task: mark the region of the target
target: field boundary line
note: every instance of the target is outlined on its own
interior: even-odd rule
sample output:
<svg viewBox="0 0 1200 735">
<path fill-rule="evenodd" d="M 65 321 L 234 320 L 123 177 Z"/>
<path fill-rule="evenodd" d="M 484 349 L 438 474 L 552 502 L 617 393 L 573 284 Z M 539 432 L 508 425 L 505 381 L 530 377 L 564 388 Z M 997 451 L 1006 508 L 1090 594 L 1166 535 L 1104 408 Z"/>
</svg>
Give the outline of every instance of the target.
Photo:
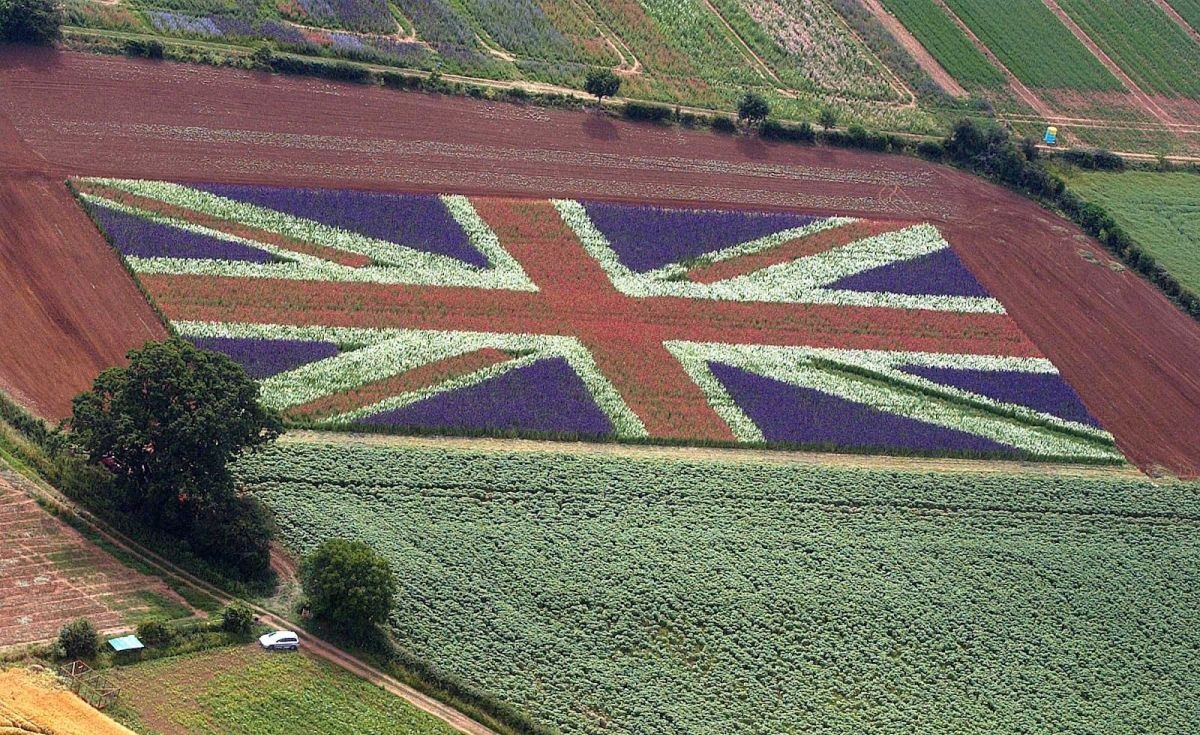
<svg viewBox="0 0 1200 735">
<path fill-rule="evenodd" d="M 1150 479 L 1131 463 L 1119 465 L 1099 465 L 1029 461 L 855 454 L 793 450 L 710 447 L 522 439 L 507 438 L 355 433 L 308 430 L 288 430 L 276 441 L 289 444 L 357 444 L 368 446 L 450 449 L 494 453 L 529 453 L 583 455 L 636 459 L 653 459 L 735 464 L 810 465 L 919 472 L 1023 474 L 1138 479 Z"/>
<path fill-rule="evenodd" d="M 1200 43 L 1200 31 L 1192 27 L 1170 4 L 1167 0 L 1153 0 L 1153 2 L 1169 16 L 1182 30 L 1193 38 L 1198 43 Z"/>
<path fill-rule="evenodd" d="M 1179 123 L 1149 97 L 1132 78 L 1119 67 L 1055 0 L 1042 0 L 1043 4 L 1056 15 L 1059 19 L 1096 59 L 1102 63 L 1138 100 L 1148 112 L 1165 124 L 1173 126 Z"/>
<path fill-rule="evenodd" d="M 258 615 L 260 622 L 301 632 L 304 636 L 304 649 L 321 657 L 405 700 L 415 707 L 438 718 L 465 735 L 500 735 L 494 731 L 451 706 L 419 691 L 317 636 L 296 622 L 249 601 L 243 601 Z M 224 590 L 199 578 L 119 532 L 44 481 L 31 479 L 0 460 L 0 475 L 9 480 L 17 490 L 30 495 L 36 494 L 77 518 L 106 541 L 151 568 L 156 574 L 176 579 L 210 595 L 225 606 L 239 599 Z M 31 645 L 23 642 L 15 647 Z"/>
</svg>

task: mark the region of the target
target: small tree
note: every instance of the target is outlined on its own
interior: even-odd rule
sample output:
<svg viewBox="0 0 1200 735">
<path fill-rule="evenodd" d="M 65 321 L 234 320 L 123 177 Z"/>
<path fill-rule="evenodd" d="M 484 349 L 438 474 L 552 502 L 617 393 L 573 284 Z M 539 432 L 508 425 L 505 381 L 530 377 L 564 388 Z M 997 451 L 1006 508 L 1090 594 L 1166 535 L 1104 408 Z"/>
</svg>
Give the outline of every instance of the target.
<svg viewBox="0 0 1200 735">
<path fill-rule="evenodd" d="M 162 621 L 154 620 L 150 620 L 139 624 L 136 629 L 136 636 L 145 644 L 151 646 L 158 646 L 170 642 L 173 637 L 173 632 Z"/>
<path fill-rule="evenodd" d="M 62 6 L 55 0 L 0 0 L 0 40 L 12 42 L 42 45 L 51 45 L 61 38 L 61 27 L 63 20 Z"/>
<path fill-rule="evenodd" d="M 747 91 L 740 100 L 738 106 L 738 119 L 751 125 L 759 124 L 770 115 L 770 105 L 763 96 L 754 91 Z"/>
<path fill-rule="evenodd" d="M 827 131 L 836 126 L 838 120 L 838 116 L 835 110 L 829 106 L 824 106 L 820 111 L 818 118 L 818 122 L 821 126 L 823 130 Z"/>
<path fill-rule="evenodd" d="M 313 615 L 347 631 L 361 633 L 386 620 L 397 588 L 393 574 L 388 561 L 364 543 L 342 539 L 327 539 L 301 562 L 300 579 Z"/>
<path fill-rule="evenodd" d="M 619 90 L 621 83 L 620 78 L 609 69 L 593 69 L 587 73 L 584 87 L 587 92 L 597 97 L 598 103 L 605 97 L 615 96 Z"/>
<path fill-rule="evenodd" d="M 222 610 L 222 629 L 228 632 L 243 634 L 250 633 L 254 620 L 253 611 L 245 604 L 240 601 L 235 601 Z"/>
<path fill-rule="evenodd" d="M 96 629 L 90 621 L 85 618 L 81 618 L 63 626 L 60 630 L 58 641 L 66 657 L 76 659 L 94 658 L 98 650 L 98 637 Z"/>
</svg>

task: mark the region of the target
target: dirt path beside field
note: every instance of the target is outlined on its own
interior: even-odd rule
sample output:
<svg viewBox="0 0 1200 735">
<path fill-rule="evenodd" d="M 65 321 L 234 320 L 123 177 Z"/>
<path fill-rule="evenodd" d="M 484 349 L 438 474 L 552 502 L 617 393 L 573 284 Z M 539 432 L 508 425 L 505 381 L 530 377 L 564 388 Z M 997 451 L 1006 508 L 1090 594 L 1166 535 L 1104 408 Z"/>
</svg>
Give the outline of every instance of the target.
<svg viewBox="0 0 1200 735">
<path fill-rule="evenodd" d="M 892 36 L 910 55 L 916 62 L 944 91 L 953 96 L 961 98 L 968 97 L 968 92 L 945 69 L 901 22 L 883 7 L 879 0 L 861 0 L 867 9 L 874 15 Z"/>
</svg>

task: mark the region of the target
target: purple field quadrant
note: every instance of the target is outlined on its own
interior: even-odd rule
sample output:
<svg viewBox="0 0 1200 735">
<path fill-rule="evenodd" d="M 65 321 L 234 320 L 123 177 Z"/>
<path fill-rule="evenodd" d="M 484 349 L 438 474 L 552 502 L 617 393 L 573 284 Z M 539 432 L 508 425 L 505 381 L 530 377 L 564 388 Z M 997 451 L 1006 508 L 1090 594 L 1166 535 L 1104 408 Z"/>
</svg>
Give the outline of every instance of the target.
<svg viewBox="0 0 1200 735">
<path fill-rule="evenodd" d="M 1038 373 L 1018 371 L 995 371 L 912 365 L 899 367 L 902 372 L 921 377 L 936 383 L 950 386 L 989 397 L 998 401 L 1020 405 L 1067 420 L 1098 426 L 1099 422 L 1094 418 L 1083 404 L 1078 395 L 1059 373 Z"/>
<path fill-rule="evenodd" d="M 255 379 L 264 379 L 311 362 L 334 356 L 339 352 L 338 347 L 331 342 L 279 339 L 233 338 L 227 337 L 194 337 L 188 339 L 197 347 L 225 354 L 243 367 L 249 376 Z"/>
<path fill-rule="evenodd" d="M 786 230 L 811 224 L 817 217 L 802 214 L 668 208 L 590 201 L 582 203 L 594 225 L 606 238 L 623 265 L 636 272 L 646 272 L 673 263 L 684 261 Z"/>
<path fill-rule="evenodd" d="M 767 441 L 855 449 L 889 449 L 999 454 L 1019 453 L 1015 448 L 981 436 L 889 413 L 813 389 L 791 384 L 718 362 L 709 362 L 708 366 L 739 407 L 758 427 Z"/>
<path fill-rule="evenodd" d="M 609 419 L 596 405 L 583 382 L 563 357 L 539 360 L 530 365 L 510 370 L 477 384 L 434 395 L 403 407 L 375 414 L 362 420 L 363 424 L 406 428 L 447 429 L 464 429 L 486 431 L 523 431 L 553 434 L 600 436 L 611 434 L 613 428 Z"/>
<path fill-rule="evenodd" d="M 353 190 L 290 188 L 229 184 L 208 184 L 196 188 L 227 198 L 312 220 L 323 224 L 414 249 L 450 257 L 479 268 L 488 268 L 489 261 L 470 241 L 467 235 L 437 195 L 407 194 Z"/>
<path fill-rule="evenodd" d="M 114 246 L 122 255 L 145 258 L 205 259 L 265 263 L 274 260 L 273 253 L 236 242 L 217 238 L 145 219 L 138 216 L 89 202 L 85 205 Z"/>
<path fill-rule="evenodd" d="M 877 292 L 916 295 L 986 297 L 990 295 L 961 261 L 951 248 L 947 247 L 925 255 L 884 265 L 843 278 L 829 285 L 829 289 L 862 292 Z"/>
</svg>

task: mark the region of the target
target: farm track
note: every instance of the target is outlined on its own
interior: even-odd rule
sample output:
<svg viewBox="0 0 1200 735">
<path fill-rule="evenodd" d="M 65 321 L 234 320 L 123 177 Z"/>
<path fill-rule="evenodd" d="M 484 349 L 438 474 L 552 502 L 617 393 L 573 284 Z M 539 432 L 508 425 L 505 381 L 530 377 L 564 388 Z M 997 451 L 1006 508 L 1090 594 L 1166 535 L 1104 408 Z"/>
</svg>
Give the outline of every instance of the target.
<svg viewBox="0 0 1200 735">
<path fill-rule="evenodd" d="M 1191 36 L 1197 43 L 1200 43 L 1200 31 L 1191 27 L 1185 19 L 1171 6 L 1167 0 L 1153 0 L 1154 3 L 1175 23 L 1187 34 Z"/>
<path fill-rule="evenodd" d="M 300 625 L 259 606 L 250 604 L 260 621 L 271 626 L 299 631 L 303 635 L 305 651 L 329 661 L 403 699 L 419 709 L 435 716 L 466 735 L 498 735 L 494 731 L 451 707 L 418 691 L 315 635 Z M 114 530 L 53 488 L 26 478 L 0 463 L 0 483 L 7 481 L 15 492 L 46 498 L 55 505 L 83 521 L 109 543 L 164 575 L 181 581 L 214 597 L 220 604 L 227 605 L 236 599 L 223 590 L 194 576 Z M 294 573 L 294 563 L 284 558 L 271 564 L 285 573 Z M 49 639 L 44 639 L 30 642 L 44 643 Z"/>
<path fill-rule="evenodd" d="M 523 439 L 420 436 L 291 430 L 280 436 L 279 442 L 291 444 L 359 444 L 379 447 L 441 449 L 487 453 L 588 455 L 646 460 L 680 461 L 737 464 L 812 465 L 912 472 L 977 473 L 1015 475 L 1026 474 L 1080 477 L 1145 479 L 1144 475 L 1131 465 L 1098 465 L 927 457 L 911 457 L 828 453 L 820 452 L 582 442 L 560 442 Z"/>
<path fill-rule="evenodd" d="M 863 5 L 873 14 L 893 37 L 910 55 L 923 70 L 944 90 L 950 95 L 961 98 L 968 97 L 968 92 L 946 70 L 895 16 L 888 12 L 878 0 L 862 0 Z"/>
<path fill-rule="evenodd" d="M 203 181 L 381 188 L 488 195 L 585 197 L 771 209 L 802 208 L 815 213 L 928 219 L 939 226 L 960 256 L 1067 378 L 1129 458 L 1147 470 L 1159 465 L 1182 476 L 1200 476 L 1200 449 L 1191 438 L 1200 422 L 1200 327 L 1137 275 L 1092 264 L 1078 253 L 1086 249 L 1106 263 L 1102 248 L 1072 224 L 1028 200 L 962 172 L 909 158 L 823 148 L 810 148 L 630 123 L 591 113 L 541 109 L 195 66 L 12 48 L 0 51 L 0 115 L 11 116 L 26 162 L 46 181 L 79 174 Z M 0 345 L 21 345 L 0 361 L 0 381 L 21 391 L 40 390 L 63 416 L 72 391 L 41 379 L 47 365 L 58 366 L 82 349 L 63 336 L 58 353 L 43 344 L 53 323 L 44 321 L 36 332 L 0 314 Z M 6 262 L 0 278 L 15 279 L 20 292 L 51 305 L 79 296 L 67 284 L 90 275 L 71 260 L 55 260 L 49 274 L 31 278 L 38 261 L 16 270 Z M 41 210 L 26 205 L 23 241 L 31 253 L 54 252 L 57 234 Z M 81 333 L 103 332 L 137 312 L 129 303 L 113 300 L 87 313 Z M 99 257 L 119 268 L 98 235 L 78 233 L 75 258 Z M 41 371 L 13 370 L 15 358 Z M 10 175 L 0 190 L 18 188 Z"/>
<path fill-rule="evenodd" d="M 1176 120 L 1143 91 L 1137 83 L 1098 46 L 1095 42 L 1066 12 L 1055 0 L 1042 0 L 1043 4 L 1058 18 L 1098 61 L 1108 69 L 1134 96 L 1149 113 L 1161 122 L 1169 126 L 1177 124 Z"/>
</svg>

